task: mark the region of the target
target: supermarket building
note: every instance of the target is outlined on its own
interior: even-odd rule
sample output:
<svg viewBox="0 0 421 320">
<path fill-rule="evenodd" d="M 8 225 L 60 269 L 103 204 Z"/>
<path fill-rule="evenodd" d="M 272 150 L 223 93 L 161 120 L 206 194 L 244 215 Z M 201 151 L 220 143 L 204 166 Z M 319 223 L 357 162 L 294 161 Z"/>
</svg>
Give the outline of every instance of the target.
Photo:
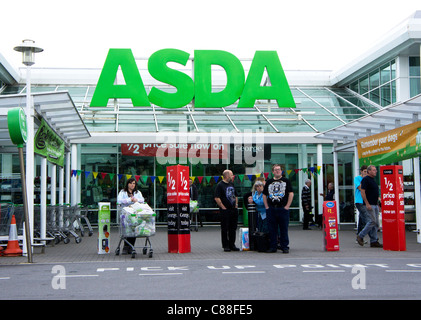
<svg viewBox="0 0 421 320">
<path fill-rule="evenodd" d="M 291 222 L 299 222 L 302 218 L 300 195 L 305 179 L 312 179 L 312 199 L 316 213 L 321 212 L 322 196 L 329 182 L 334 182 L 341 223 L 355 223 L 353 178 L 359 172 L 356 139 L 418 121 L 421 110 L 421 81 L 420 62 L 421 40 L 421 11 L 417 11 L 393 29 L 362 56 L 339 71 L 319 71 L 285 70 L 285 74 L 293 100 L 293 105 L 279 107 L 276 98 L 256 99 L 250 107 L 238 107 L 240 99 L 224 107 L 197 104 L 198 97 L 176 108 L 161 107 L 158 102 L 139 106 L 126 96 L 110 97 L 106 106 L 92 106 L 92 101 L 104 69 L 52 68 L 31 68 L 31 90 L 34 108 L 34 136 L 44 122 L 63 140 L 64 148 L 63 161 L 57 164 L 30 150 L 27 157 L 30 216 L 41 215 L 41 225 L 46 221 L 46 206 L 65 203 L 81 203 L 94 211 L 99 201 L 110 201 L 115 209 L 117 194 L 129 177 L 134 177 L 143 195 L 158 214 L 158 222 L 166 222 L 166 167 L 177 163 L 190 166 L 190 177 L 198 188 L 201 213 L 204 222 L 216 222 L 217 210 L 214 200 L 214 188 L 226 168 L 232 170 L 235 176 L 235 185 L 240 195 L 246 194 L 257 177 L 270 177 L 272 164 L 281 163 L 285 174 L 292 182 L 295 195 L 291 210 Z M 1 174 L 0 202 L 22 203 L 22 197 L 17 150 L 8 137 L 6 116 L 8 108 L 19 106 L 26 109 L 27 69 L 11 66 L 0 53 L 0 156 Z M 419 158 L 402 161 L 405 179 L 405 209 L 408 213 L 407 222 L 421 221 L 417 208 L 419 204 Z M 150 96 L 151 90 L 175 94 L 175 87 L 153 78 L 148 60 L 134 57 L 145 93 Z M 211 93 L 223 92 L 232 79 L 227 79 L 226 71 L 214 64 L 211 74 Z M 197 81 L 195 64 L 201 52 L 190 53 L 185 63 L 172 66 L 191 79 Z M 118 88 L 128 86 L 127 70 L 122 67 L 116 74 L 113 85 Z M 246 84 L 257 56 L 252 59 L 240 61 Z M 260 81 L 261 88 L 275 86 L 269 66 Z M 33 208 L 40 204 L 40 213 Z"/>
</svg>

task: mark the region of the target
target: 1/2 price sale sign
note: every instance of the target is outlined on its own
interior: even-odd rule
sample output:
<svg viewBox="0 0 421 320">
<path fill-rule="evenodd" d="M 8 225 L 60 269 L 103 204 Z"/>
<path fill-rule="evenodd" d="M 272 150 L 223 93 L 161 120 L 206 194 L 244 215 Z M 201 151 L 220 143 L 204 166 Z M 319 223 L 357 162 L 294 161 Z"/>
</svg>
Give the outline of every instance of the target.
<svg viewBox="0 0 421 320">
<path fill-rule="evenodd" d="M 383 240 L 383 250 L 406 251 L 405 221 L 404 214 L 404 202 L 403 179 L 403 173 L 402 166 L 396 165 L 380 166 L 381 176 L 380 174 L 381 186 L 381 200 Z"/>
<path fill-rule="evenodd" d="M 168 252 L 173 253 L 185 253 L 191 251 L 190 238 L 190 217 L 189 170 L 188 166 L 175 165 L 177 166 L 173 166 L 167 167 L 167 208 L 168 230 Z"/>
</svg>

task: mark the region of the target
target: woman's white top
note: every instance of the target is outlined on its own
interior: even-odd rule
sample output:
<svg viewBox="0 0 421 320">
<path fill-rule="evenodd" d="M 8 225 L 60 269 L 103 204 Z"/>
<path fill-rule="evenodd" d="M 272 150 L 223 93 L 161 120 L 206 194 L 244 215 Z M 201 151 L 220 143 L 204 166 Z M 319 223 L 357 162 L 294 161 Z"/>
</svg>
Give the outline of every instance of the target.
<svg viewBox="0 0 421 320">
<path fill-rule="evenodd" d="M 130 205 L 134 203 L 133 201 L 132 203 L 131 197 L 129 197 L 127 192 L 126 192 L 124 189 L 119 192 L 117 200 L 118 205 L 125 207 Z M 140 191 L 136 191 L 133 195 L 138 201 L 139 203 L 143 203 L 144 202 L 144 198 L 141 193 Z"/>
</svg>

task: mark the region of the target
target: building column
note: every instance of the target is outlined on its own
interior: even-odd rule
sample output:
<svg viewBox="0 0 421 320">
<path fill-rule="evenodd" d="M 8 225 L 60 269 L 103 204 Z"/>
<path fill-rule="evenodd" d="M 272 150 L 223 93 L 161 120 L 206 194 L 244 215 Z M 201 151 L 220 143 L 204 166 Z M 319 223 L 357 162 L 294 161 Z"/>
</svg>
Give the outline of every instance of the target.
<svg viewBox="0 0 421 320">
<path fill-rule="evenodd" d="M 75 175 L 71 175 L 71 192 L 70 203 L 72 206 L 77 204 L 77 174 Z M 71 166 L 72 170 L 77 170 L 78 165 L 77 158 L 77 145 L 72 143 L 71 148 Z"/>
<path fill-rule="evenodd" d="M 414 191 L 415 195 L 414 195 L 416 215 L 416 227 L 418 232 L 417 239 L 417 243 L 421 243 L 421 197 L 420 176 L 420 164 L 419 157 L 417 157 L 413 159 L 414 184 Z"/>
<path fill-rule="evenodd" d="M 324 201 L 323 196 L 319 195 L 324 193 L 323 188 L 323 155 L 322 144 L 317 144 L 317 168 L 320 168 L 320 173 L 318 176 L 317 194 L 318 204 L 318 214 L 322 214 L 323 210 L 323 203 Z"/>
<path fill-rule="evenodd" d="M 333 152 L 334 172 L 334 189 L 335 193 L 334 194 L 334 198 L 336 202 L 337 213 L 337 217 L 338 225 L 340 224 L 340 219 L 339 200 L 339 181 L 338 162 L 338 154 L 336 150 L 337 144 L 337 140 L 333 141 Z"/>
</svg>

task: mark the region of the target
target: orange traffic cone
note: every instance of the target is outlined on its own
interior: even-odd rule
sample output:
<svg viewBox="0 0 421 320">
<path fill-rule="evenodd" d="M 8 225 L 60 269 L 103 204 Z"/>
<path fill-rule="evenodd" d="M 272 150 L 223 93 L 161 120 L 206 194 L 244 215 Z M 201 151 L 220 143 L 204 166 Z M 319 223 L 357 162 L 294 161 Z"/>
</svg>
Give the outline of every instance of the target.
<svg viewBox="0 0 421 320">
<path fill-rule="evenodd" d="M 20 256 L 22 255 L 22 251 L 19 246 L 17 235 L 17 231 L 16 224 L 15 216 L 13 215 L 11 220 L 8 243 L 6 250 L 2 253 L 6 256 Z"/>
</svg>

